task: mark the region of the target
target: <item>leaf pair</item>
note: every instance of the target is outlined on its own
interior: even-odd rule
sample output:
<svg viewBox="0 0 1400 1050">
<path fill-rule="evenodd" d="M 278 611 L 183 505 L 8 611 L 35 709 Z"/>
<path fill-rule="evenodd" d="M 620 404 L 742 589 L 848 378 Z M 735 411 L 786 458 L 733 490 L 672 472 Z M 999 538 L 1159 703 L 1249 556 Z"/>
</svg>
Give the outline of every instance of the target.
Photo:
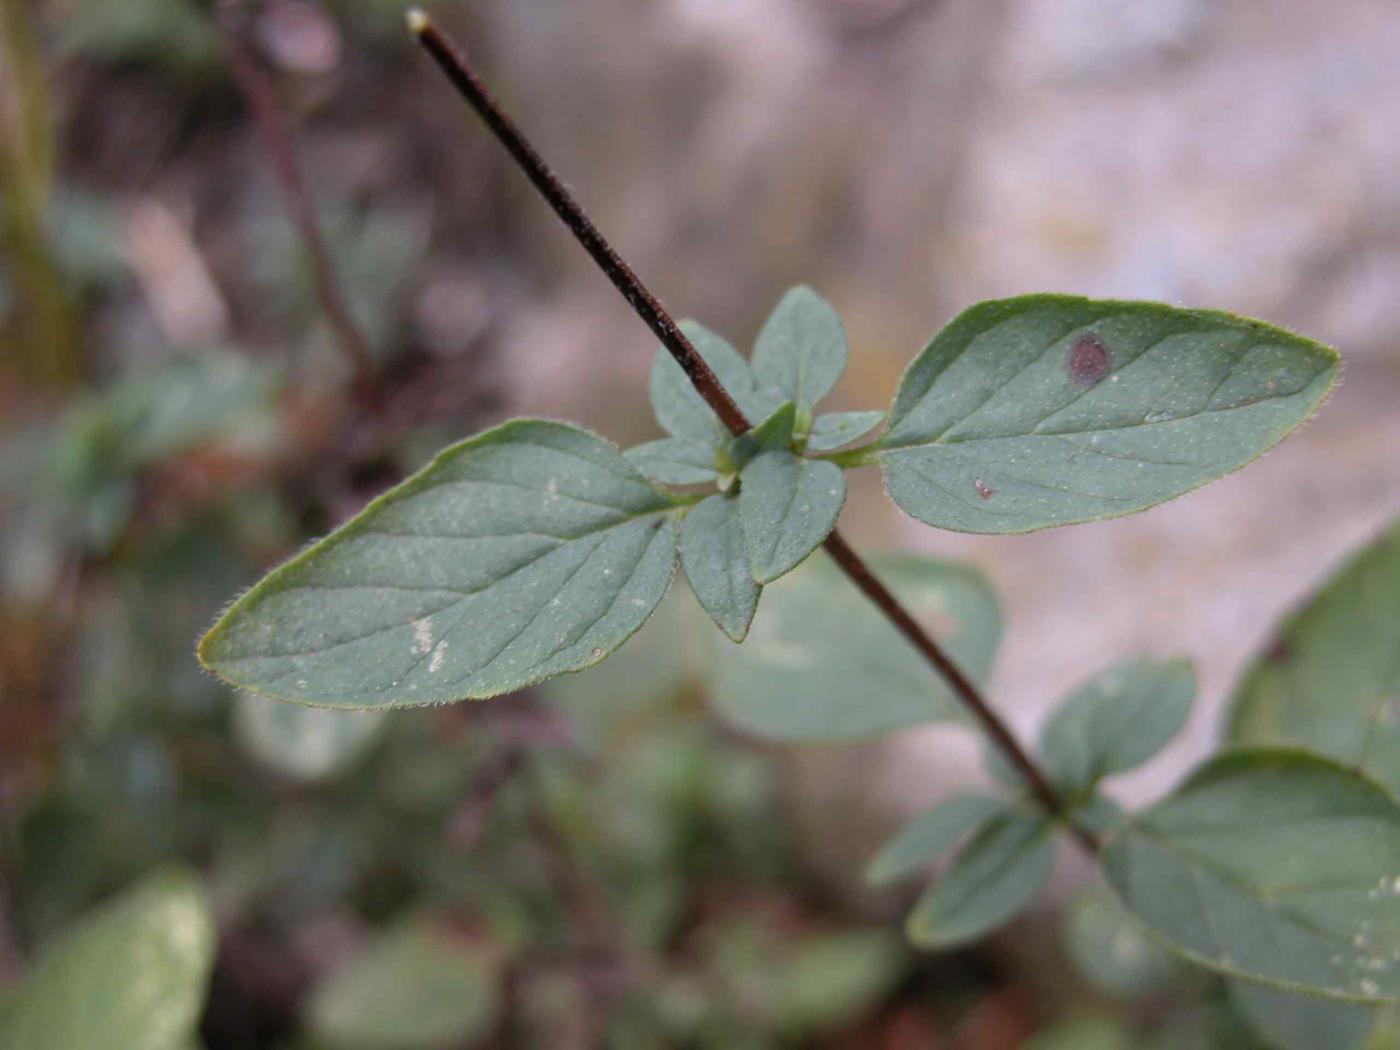
<svg viewBox="0 0 1400 1050">
<path fill-rule="evenodd" d="M 869 881 L 883 883 L 914 874 L 961 841 L 966 843 L 916 904 L 907 921 L 911 939 L 925 947 L 945 948 L 980 937 L 1014 917 L 1034 900 L 1047 879 L 1052 861 L 1055 824 L 1032 798 L 1006 799 L 988 795 L 959 795 L 917 817 L 883 847 L 866 871 Z M 1094 829 L 1119 822 L 1117 807 L 1092 793 L 1102 778 L 1138 765 L 1157 753 L 1181 729 L 1194 696 L 1194 675 L 1186 661 L 1159 662 L 1137 659 L 1095 677 L 1068 698 L 1046 724 L 1039 749 L 1043 768 L 1072 808 L 1071 818 Z M 1020 789 L 1020 776 L 994 751 L 989 755 L 997 778 Z"/>
<path fill-rule="evenodd" d="M 1195 675 L 1187 660 L 1158 661 L 1140 656 L 1094 676 L 1063 701 L 1042 729 L 1038 754 L 1043 770 L 1060 793 L 1076 804 L 1086 801 L 1103 778 L 1130 770 L 1154 757 L 1184 726 L 1195 696 Z M 991 772 L 1004 782 L 1021 787 L 1021 776 L 996 749 L 986 752 Z"/>
</svg>

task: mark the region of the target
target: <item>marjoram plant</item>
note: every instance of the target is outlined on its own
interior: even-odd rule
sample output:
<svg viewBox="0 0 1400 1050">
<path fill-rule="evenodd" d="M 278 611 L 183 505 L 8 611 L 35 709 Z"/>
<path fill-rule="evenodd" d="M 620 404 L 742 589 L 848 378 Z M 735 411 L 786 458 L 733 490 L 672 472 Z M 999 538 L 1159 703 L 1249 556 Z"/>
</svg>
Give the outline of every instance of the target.
<svg viewBox="0 0 1400 1050">
<path fill-rule="evenodd" d="M 937 718 L 970 717 L 988 735 L 991 770 L 1002 793 L 958 795 L 915 819 L 879 852 L 867 874 L 876 883 L 910 876 L 955 850 L 908 917 L 908 935 L 920 946 L 942 949 L 981 937 L 1028 907 L 1047 880 L 1056 833 L 1068 833 L 1092 855 L 1132 922 L 1187 959 L 1266 995 L 1282 990 L 1365 1004 L 1400 999 L 1400 768 L 1395 658 L 1400 607 L 1400 533 L 1392 532 L 1295 619 L 1242 685 L 1222 752 L 1157 804 L 1127 815 L 1099 792 L 1102 781 L 1151 759 L 1184 725 L 1196 687 L 1189 663 L 1136 658 L 1090 678 L 1050 717 L 1034 755 L 1021 747 L 980 693 L 1000 625 L 991 591 L 971 569 L 911 556 L 865 563 L 835 531 L 850 469 L 879 466 L 891 498 L 905 513 L 933 527 L 982 534 L 1022 533 L 1141 512 L 1248 464 L 1309 418 L 1335 383 L 1340 363 L 1333 349 L 1270 325 L 1221 312 L 1042 293 L 978 304 L 951 321 L 908 366 L 888 411 L 818 412 L 847 365 L 847 339 L 835 310 L 807 287 L 786 293 L 760 332 L 750 359 L 697 323 L 676 324 L 609 246 L 444 36 L 418 12 L 409 19 L 418 39 L 663 343 L 649 385 L 656 418 L 670 436 L 624 452 L 599 435 L 550 419 L 516 419 L 443 450 L 428 466 L 268 576 L 232 605 L 198 647 L 203 665 L 236 687 L 290 703 L 373 710 L 497 697 L 601 662 L 626 642 L 658 607 L 679 563 L 696 599 L 731 643 L 745 642 L 765 588 L 811 559 L 816 563 L 776 589 L 764 640 L 714 655 L 718 700 L 740 724 L 782 739 L 849 739 Z M 946 650 L 909 610 L 937 597 L 954 642 Z"/>
</svg>

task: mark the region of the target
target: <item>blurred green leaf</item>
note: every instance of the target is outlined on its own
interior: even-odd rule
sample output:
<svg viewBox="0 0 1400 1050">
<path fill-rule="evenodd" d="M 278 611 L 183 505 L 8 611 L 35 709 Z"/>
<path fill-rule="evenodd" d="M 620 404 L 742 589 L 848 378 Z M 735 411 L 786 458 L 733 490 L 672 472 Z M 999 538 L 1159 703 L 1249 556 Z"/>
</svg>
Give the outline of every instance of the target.
<svg viewBox="0 0 1400 1050">
<path fill-rule="evenodd" d="M 1077 1018 L 1058 1022 L 1039 1032 L 1023 1045 L 1021 1050 L 1131 1050 L 1138 1045 L 1138 1040 L 1130 1029 L 1120 1021 L 1108 1018 Z"/>
<path fill-rule="evenodd" d="M 234 604 L 200 644 L 202 662 L 233 685 L 279 699 L 342 708 L 396 707 L 494 696 L 598 663 L 644 624 L 668 587 L 676 559 L 672 501 L 638 474 L 611 444 L 581 429 L 548 421 L 514 420 L 449 448 L 419 473 L 383 495 L 348 523 L 268 576 Z"/>
<path fill-rule="evenodd" d="M 284 775 L 298 780 L 315 781 L 334 775 L 354 763 L 373 745 L 384 726 L 382 713 L 320 709 L 271 701 L 259 696 L 240 692 L 235 699 L 233 719 L 234 731 L 241 746 L 258 761 Z"/>
<path fill-rule="evenodd" d="M 1400 524 L 1399 520 L 1331 577 L 1304 607 L 1287 618 L 1277 629 L 1275 639 L 1253 663 L 1234 694 L 1227 731 L 1230 740 L 1239 744 L 1293 746 L 1313 751 L 1365 770 L 1394 792 L 1400 792 L 1400 635 Z"/>
<path fill-rule="evenodd" d="M 911 875 L 932 862 L 961 839 L 974 835 L 994 819 L 1012 808 L 1012 803 L 994 796 L 966 794 L 954 796 L 914 818 L 884 845 L 866 869 L 865 880 L 874 885 L 882 885 Z"/>
<path fill-rule="evenodd" d="M 313 1039 L 344 1050 L 430 1050 L 451 1045 L 466 1045 L 481 1037 L 492 1023 L 500 1002 L 494 966 L 480 948 L 448 931 L 440 922 L 424 917 L 396 924 L 362 952 L 330 972 L 313 991 L 307 1017 Z"/>
<path fill-rule="evenodd" d="M 898 937 L 879 929 L 853 929 L 810 935 L 797 942 L 777 971 L 776 1028 L 788 1036 L 831 1031 L 859 1019 L 888 994 L 905 969 L 906 956 Z"/>
<path fill-rule="evenodd" d="M 1166 746 L 1185 724 L 1195 692 L 1195 674 L 1188 660 L 1161 662 L 1140 656 L 1094 676 L 1060 705 L 1043 729 L 1040 750 L 1051 779 L 1066 793 L 1077 796 L 1093 788 L 1103 778 L 1141 765 Z"/>
<path fill-rule="evenodd" d="M 972 941 L 1003 925 L 1030 905 L 1048 879 L 1054 855 L 1051 824 L 1041 813 L 1016 810 L 999 814 L 981 828 L 916 903 L 907 920 L 905 929 L 915 946 L 944 950 Z"/>
<path fill-rule="evenodd" d="M 880 453 L 890 495 L 909 515 L 936 527 L 976 533 L 1013 533 L 1120 516 L 1149 508 L 1239 468 L 1266 451 L 1312 414 L 1334 382 L 1340 366 L 1334 350 L 1269 325 L 1214 311 L 1185 310 L 1154 303 L 1099 301 L 1064 295 L 1032 295 L 977 304 L 954 319 L 908 367 L 893 405 Z"/>
<path fill-rule="evenodd" d="M 202 889 L 190 874 L 172 870 L 153 875 L 83 918 L 44 953 L 35 970 L 0 1015 L 0 1044 L 8 1050 L 49 1050 L 53 1048 L 178 1050 L 192 1041 L 203 1004 L 214 955 L 215 931 Z"/>
<path fill-rule="evenodd" d="M 1096 988 L 1115 997 L 1132 998 L 1163 989 L 1180 978 L 1184 968 L 1177 958 L 1148 938 L 1130 919 L 1111 892 L 1097 887 L 1080 895 L 1068 907 L 1064 915 L 1063 928 L 1067 950 L 1079 971 Z"/>
<path fill-rule="evenodd" d="M 1346 768 L 1303 752 L 1258 750 L 1228 754 L 1203 765 L 1169 797 L 1135 816 L 1104 847 L 1100 859 L 1108 881 L 1132 915 L 1190 960 L 1219 972 L 1334 998 L 1373 1001 L 1400 997 L 1400 824 L 1400 808 L 1382 789 Z"/>
<path fill-rule="evenodd" d="M 1287 992 L 1243 980 L 1231 980 L 1227 982 L 1231 1004 L 1267 1044 L 1275 1050 L 1361 1050 L 1367 1045 L 1375 1014 L 1375 1008 Z"/>
<path fill-rule="evenodd" d="M 818 555 L 780 582 L 769 587 L 745 645 L 735 649 L 715 638 L 717 653 L 707 665 L 710 699 L 726 719 L 744 730 L 779 740 L 836 740 L 871 736 L 914 724 L 965 717 L 943 682 L 824 555 Z M 1001 617 L 993 591 L 980 573 L 969 567 L 913 555 L 882 555 L 870 559 L 875 571 L 947 648 L 962 669 L 977 681 L 984 681 L 1001 635 Z"/>
</svg>

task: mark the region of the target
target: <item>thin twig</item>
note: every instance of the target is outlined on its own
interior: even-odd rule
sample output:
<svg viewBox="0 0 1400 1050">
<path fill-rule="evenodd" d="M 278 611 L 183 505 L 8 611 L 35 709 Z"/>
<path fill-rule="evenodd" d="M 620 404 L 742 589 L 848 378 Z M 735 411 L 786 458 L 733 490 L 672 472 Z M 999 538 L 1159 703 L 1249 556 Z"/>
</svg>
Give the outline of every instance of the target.
<svg viewBox="0 0 1400 1050">
<path fill-rule="evenodd" d="M 303 244 L 312 273 L 317 300 L 352 371 L 353 388 L 364 405 L 377 410 L 382 402 L 378 371 L 367 342 L 349 308 L 319 222 L 296 151 L 293 130 L 281 106 L 270 79 L 250 45 L 239 0 L 219 0 L 219 17 L 237 84 L 249 108 L 259 138 L 269 158 L 290 217 Z"/>
<path fill-rule="evenodd" d="M 751 423 L 665 309 L 614 250 L 478 77 L 460 50 L 419 9 L 408 14 L 409 27 L 437 65 L 505 147 L 545 199 L 684 370 L 700 394 L 730 431 L 737 435 L 749 430 Z M 923 628 L 835 530 L 825 542 L 826 549 L 847 576 L 925 658 L 982 725 L 1019 772 L 1046 812 L 1064 821 L 1090 855 L 1098 851 L 1097 837 L 1073 823 L 1069 806 L 981 694 L 976 685 L 962 673 L 936 640 Z"/>
</svg>

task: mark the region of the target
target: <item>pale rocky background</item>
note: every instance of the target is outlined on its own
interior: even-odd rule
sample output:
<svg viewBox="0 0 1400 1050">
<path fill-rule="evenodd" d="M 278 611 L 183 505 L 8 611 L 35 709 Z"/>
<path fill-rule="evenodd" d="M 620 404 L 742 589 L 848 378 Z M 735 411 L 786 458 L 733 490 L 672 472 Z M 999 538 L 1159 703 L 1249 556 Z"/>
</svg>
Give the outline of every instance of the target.
<svg viewBox="0 0 1400 1050">
<path fill-rule="evenodd" d="M 1291 326 L 1342 349 L 1346 380 L 1315 422 L 1250 469 L 1155 511 L 1118 521 L 1010 538 L 960 537 L 901 519 L 870 476 L 857 485 L 843 525 L 865 545 L 897 545 L 970 560 L 988 572 L 1004 594 L 1008 631 L 991 694 L 1023 734 L 1032 731 L 1052 702 L 1085 674 L 1135 652 L 1190 655 L 1201 672 L 1201 698 L 1185 738 L 1121 788 L 1134 803 L 1155 796 L 1212 747 L 1227 691 L 1276 618 L 1400 508 L 1400 7 L 1391 0 L 932 0 L 540 0 L 477 9 L 501 88 L 596 215 L 668 303 L 747 344 L 766 310 L 789 282 L 811 282 L 839 306 L 851 332 L 854 364 L 837 395 L 853 405 L 885 404 L 904 365 L 940 323 L 977 299 L 1047 289 L 1233 309 Z M 653 345 L 639 324 L 541 210 L 531 231 L 537 256 L 558 275 L 545 306 L 506 323 L 502 346 L 519 410 L 561 413 L 625 436 L 646 437 L 652 424 L 638 413 L 629 434 L 613 413 L 642 399 Z M 815 813 L 861 809 L 907 809 L 979 774 L 976 744 L 963 734 L 937 730 L 843 751 L 819 750 L 800 761 Z"/>
</svg>

